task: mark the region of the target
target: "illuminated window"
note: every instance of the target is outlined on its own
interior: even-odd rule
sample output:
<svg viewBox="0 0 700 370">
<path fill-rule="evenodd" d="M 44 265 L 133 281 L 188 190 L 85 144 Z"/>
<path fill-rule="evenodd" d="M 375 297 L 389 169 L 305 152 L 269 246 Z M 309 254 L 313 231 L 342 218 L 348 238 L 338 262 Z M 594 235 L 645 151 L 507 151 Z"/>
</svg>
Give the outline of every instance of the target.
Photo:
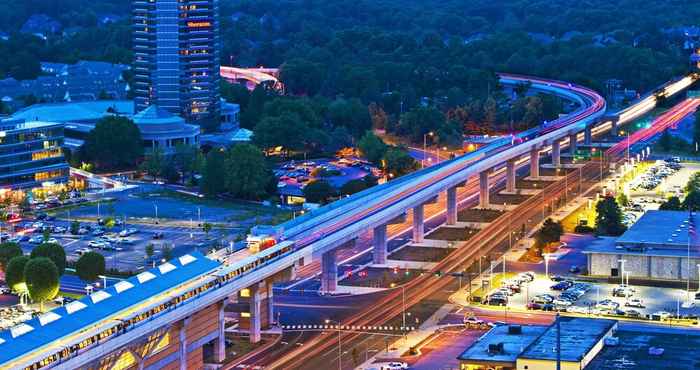
<svg viewBox="0 0 700 370">
<path fill-rule="evenodd" d="M 240 291 L 240 296 L 245 298 L 250 297 L 250 289 L 246 288 Z"/>
<path fill-rule="evenodd" d="M 112 370 L 125 370 L 131 367 L 136 364 L 136 360 L 133 355 L 130 351 L 124 351 L 115 362 L 111 369 Z"/>
<path fill-rule="evenodd" d="M 243 318 L 250 318 L 251 316 L 249 312 L 241 312 L 240 315 Z"/>
</svg>

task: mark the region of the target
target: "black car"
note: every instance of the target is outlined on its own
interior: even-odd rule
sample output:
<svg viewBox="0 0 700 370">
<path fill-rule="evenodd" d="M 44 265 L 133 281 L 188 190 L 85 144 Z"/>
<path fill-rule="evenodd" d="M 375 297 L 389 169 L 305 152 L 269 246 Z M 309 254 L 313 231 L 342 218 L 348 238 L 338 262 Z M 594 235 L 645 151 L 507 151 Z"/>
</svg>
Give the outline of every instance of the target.
<svg viewBox="0 0 700 370">
<path fill-rule="evenodd" d="M 550 280 L 557 282 L 560 282 L 565 280 L 566 278 L 560 275 L 552 275 L 551 277 L 550 275 Z"/>
<path fill-rule="evenodd" d="M 574 284 L 570 281 L 562 281 L 551 286 L 550 289 L 555 290 L 562 291 L 567 289 L 571 287 Z"/>
<path fill-rule="evenodd" d="M 153 235 L 153 239 L 163 239 L 164 237 L 164 233 L 162 232 L 155 232 Z"/>
</svg>

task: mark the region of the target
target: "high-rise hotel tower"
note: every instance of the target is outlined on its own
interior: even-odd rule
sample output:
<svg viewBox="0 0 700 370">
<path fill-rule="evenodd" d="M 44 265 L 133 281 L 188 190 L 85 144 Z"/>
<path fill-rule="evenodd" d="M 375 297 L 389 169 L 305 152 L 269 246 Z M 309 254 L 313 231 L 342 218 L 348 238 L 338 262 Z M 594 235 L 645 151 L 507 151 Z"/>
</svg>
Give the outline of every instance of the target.
<svg viewBox="0 0 700 370">
<path fill-rule="evenodd" d="M 206 125 L 218 123 L 220 112 L 219 72 L 220 68 L 219 33 L 219 0 L 133 0 L 134 97 L 136 113 L 152 105 L 156 105 L 184 118 L 189 122 L 198 123 Z"/>
</svg>

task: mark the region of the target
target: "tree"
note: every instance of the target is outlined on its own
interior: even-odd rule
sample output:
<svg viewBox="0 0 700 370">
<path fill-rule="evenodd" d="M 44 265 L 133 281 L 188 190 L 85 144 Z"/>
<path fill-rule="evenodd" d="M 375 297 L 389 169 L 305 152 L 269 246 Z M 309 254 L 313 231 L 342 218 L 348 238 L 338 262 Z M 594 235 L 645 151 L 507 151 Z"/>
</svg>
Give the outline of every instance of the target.
<svg viewBox="0 0 700 370">
<path fill-rule="evenodd" d="M 141 169 L 154 179 L 158 179 L 162 174 L 166 161 L 164 152 L 161 148 L 157 148 L 145 156 L 145 160 L 141 165 Z"/>
<path fill-rule="evenodd" d="M 30 257 L 33 259 L 41 257 L 45 257 L 51 259 L 57 269 L 59 276 L 63 275 L 65 271 L 66 261 L 66 256 L 64 248 L 61 245 L 53 243 L 43 243 L 32 250 Z"/>
<path fill-rule="evenodd" d="M 7 269 L 5 271 L 5 281 L 8 287 L 14 291 L 17 291 L 22 288 L 21 284 L 26 282 L 24 271 L 27 263 L 30 259 L 29 257 L 22 255 L 10 259 L 7 265 Z"/>
<path fill-rule="evenodd" d="M 131 120 L 120 116 L 108 116 L 98 121 L 94 128 L 88 135 L 83 148 L 83 153 L 86 160 L 94 164 L 96 167 L 104 169 L 125 168 L 132 168 L 143 155 L 143 146 L 139 129 Z"/>
<path fill-rule="evenodd" d="M 230 194 L 237 198 L 255 200 L 263 198 L 268 195 L 269 184 L 274 180 L 274 175 L 267 165 L 264 157 L 260 149 L 250 144 L 239 144 L 230 149 L 226 156 L 225 163 L 225 180 L 226 189 Z"/>
<path fill-rule="evenodd" d="M 202 228 L 208 238 L 209 234 L 213 227 L 211 223 L 207 222 L 205 222 L 202 226 Z"/>
<path fill-rule="evenodd" d="M 672 145 L 672 138 L 669 132 L 668 131 L 664 131 L 661 136 L 658 143 L 660 147 L 663 151 L 667 151 L 671 149 Z"/>
<path fill-rule="evenodd" d="M 105 263 L 105 259 L 102 254 L 95 252 L 87 252 L 80 257 L 76 263 L 76 273 L 79 278 L 85 281 L 91 282 L 97 280 L 99 276 L 104 275 L 106 270 Z"/>
<path fill-rule="evenodd" d="M 23 252 L 19 244 L 12 242 L 5 242 L 0 244 L 0 268 L 2 271 L 6 271 L 7 266 L 10 260 L 15 257 L 22 256 Z"/>
<path fill-rule="evenodd" d="M 423 107 L 422 106 L 413 109 L 402 116 L 398 128 L 398 134 L 409 137 L 412 142 L 422 142 L 425 134 L 436 131 L 439 128 L 443 126 L 445 122 L 445 118 L 444 114 L 434 107 Z"/>
<path fill-rule="evenodd" d="M 148 258 L 151 258 L 154 254 L 155 252 L 154 245 L 150 243 L 145 247 L 145 252 Z"/>
<path fill-rule="evenodd" d="M 161 249 L 162 254 L 162 258 L 166 260 L 171 260 L 173 257 L 172 253 L 173 251 L 171 247 L 169 246 L 163 246 L 162 251 Z"/>
<path fill-rule="evenodd" d="M 286 150 L 300 150 L 304 148 L 305 136 L 309 130 L 308 126 L 304 124 L 296 113 L 291 113 L 287 112 L 280 116 L 268 116 L 264 118 L 255 126 L 254 130 L 253 142 L 260 147 L 268 150 L 277 147 L 282 147 Z"/>
<path fill-rule="evenodd" d="M 326 180 L 316 180 L 309 183 L 304 187 L 303 191 L 306 201 L 310 203 L 319 203 L 324 204 L 328 202 L 331 197 L 335 196 L 336 192 L 335 188 Z"/>
<path fill-rule="evenodd" d="M 205 164 L 202 173 L 202 180 L 200 186 L 201 191 L 208 196 L 214 196 L 224 192 L 226 186 L 226 182 L 224 174 L 225 168 L 225 155 L 223 151 L 214 149 L 210 151 L 207 156 Z"/>
<path fill-rule="evenodd" d="M 558 242 L 563 234 L 563 228 L 560 222 L 554 222 L 551 218 L 547 218 L 544 222 L 541 228 L 536 232 L 534 236 L 537 247 L 540 254 L 543 247 L 551 243 Z"/>
<path fill-rule="evenodd" d="M 417 162 L 409 155 L 407 151 L 401 148 L 393 147 L 385 153 L 384 159 L 386 166 L 385 170 L 391 176 L 398 177 L 411 172 L 417 168 Z"/>
<path fill-rule="evenodd" d="M 354 137 L 359 137 L 372 128 L 372 120 L 367 106 L 363 104 L 359 99 L 337 99 L 332 102 L 328 108 L 328 115 L 331 122 L 334 126 L 342 126 L 347 128 L 352 133 Z"/>
<path fill-rule="evenodd" d="M 683 207 L 680 200 L 677 196 L 672 196 L 666 201 L 660 205 L 659 210 L 678 211 L 683 210 Z"/>
<path fill-rule="evenodd" d="M 33 301 L 40 303 L 40 311 L 43 311 L 43 303 L 54 298 L 59 290 L 59 272 L 57 267 L 51 259 L 45 257 L 31 258 L 27 263 L 24 270 L 28 292 Z"/>
<path fill-rule="evenodd" d="M 630 202 L 628 197 L 627 196 L 624 192 L 620 192 L 617 197 L 617 202 L 620 206 L 625 207 L 629 206 Z"/>
<path fill-rule="evenodd" d="M 79 222 L 74 220 L 70 224 L 70 233 L 74 235 L 77 235 L 79 231 L 80 227 L 80 223 Z"/>
<path fill-rule="evenodd" d="M 368 188 L 367 182 L 363 179 L 354 179 L 347 182 L 341 186 L 340 191 L 341 196 L 354 194 L 364 190 Z"/>
<path fill-rule="evenodd" d="M 617 236 L 622 234 L 626 230 L 626 226 L 622 222 L 622 212 L 614 198 L 611 196 L 607 196 L 599 201 L 596 206 L 596 229 L 598 234 L 601 235 Z"/>
<path fill-rule="evenodd" d="M 682 203 L 682 208 L 688 210 L 692 211 L 696 211 L 700 210 L 700 190 L 691 190 L 686 196 Z"/>
<path fill-rule="evenodd" d="M 363 137 L 359 140 L 358 144 L 358 148 L 363 157 L 376 165 L 380 164 L 382 159 L 386 153 L 388 146 L 376 135 L 370 131 L 367 131 Z"/>
</svg>

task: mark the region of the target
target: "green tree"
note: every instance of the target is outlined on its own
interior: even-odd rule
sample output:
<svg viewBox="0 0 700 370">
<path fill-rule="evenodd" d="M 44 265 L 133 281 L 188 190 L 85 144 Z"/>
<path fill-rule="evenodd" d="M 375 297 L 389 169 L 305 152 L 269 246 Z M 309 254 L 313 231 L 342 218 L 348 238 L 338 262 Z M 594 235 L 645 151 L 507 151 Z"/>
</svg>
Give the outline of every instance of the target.
<svg viewBox="0 0 700 370">
<path fill-rule="evenodd" d="M 266 197 L 268 194 L 269 184 L 274 181 L 274 175 L 267 165 L 264 157 L 259 148 L 249 144 L 239 144 L 230 149 L 226 155 L 225 166 L 226 190 L 236 198 L 257 200 Z"/>
<path fill-rule="evenodd" d="M 354 137 L 359 137 L 372 128 L 372 119 L 370 115 L 368 107 L 362 103 L 359 99 L 337 99 L 332 102 L 328 108 L 328 116 L 331 123 L 335 126 L 342 126 L 348 128 Z"/>
<path fill-rule="evenodd" d="M 105 263 L 105 259 L 102 254 L 95 252 L 88 252 L 81 256 L 76 263 L 76 273 L 79 278 L 85 281 L 91 282 L 97 280 L 99 276 L 104 275 L 106 270 Z"/>
<path fill-rule="evenodd" d="M 59 290 L 59 275 L 58 268 L 51 259 L 43 257 L 39 257 L 30 259 L 25 266 L 24 273 L 29 294 L 33 301 L 40 303 L 40 311 L 43 311 L 43 303 L 54 298 Z"/>
<path fill-rule="evenodd" d="M 127 168 L 133 168 L 137 162 L 143 156 L 143 148 L 140 131 L 133 121 L 121 116 L 109 116 L 98 121 L 94 128 L 88 135 L 83 148 L 83 153 L 86 160 L 94 164 L 96 167 L 104 169 Z"/>
<path fill-rule="evenodd" d="M 202 228 L 206 235 L 208 237 L 213 227 L 211 223 L 207 222 L 205 222 L 202 226 Z"/>
<path fill-rule="evenodd" d="M 434 132 L 445 124 L 445 118 L 444 114 L 434 107 L 423 107 L 421 106 L 413 109 L 402 116 L 400 122 L 398 129 L 398 134 L 409 137 L 411 141 L 416 143 L 423 142 L 424 135 L 430 132 Z"/>
<path fill-rule="evenodd" d="M 17 256 L 9 260 L 7 267 L 5 271 L 5 281 L 8 287 L 13 290 L 17 291 L 22 288 L 22 284 L 26 282 L 24 271 L 26 265 L 30 258 L 26 256 L 22 255 L 21 256 Z"/>
<path fill-rule="evenodd" d="M 146 155 L 144 161 L 141 165 L 141 169 L 147 173 L 147 174 L 155 179 L 157 179 L 162 175 L 166 162 L 165 154 L 161 148 L 157 148 Z"/>
<path fill-rule="evenodd" d="M 677 196 L 673 196 L 669 198 L 668 199 L 668 200 L 661 204 L 659 208 L 660 210 L 677 211 L 683 210 L 683 207 L 680 200 Z"/>
<path fill-rule="evenodd" d="M 289 92 L 298 95 L 304 95 L 313 96 L 319 91 L 325 71 L 322 65 L 310 61 L 302 58 L 294 58 L 286 62 L 281 66 L 280 73 L 280 77 Z"/>
<path fill-rule="evenodd" d="M 700 190 L 692 190 L 687 194 L 682 203 L 682 208 L 687 210 L 696 211 L 700 210 Z"/>
<path fill-rule="evenodd" d="M 700 172 L 697 172 L 692 175 L 691 176 L 684 189 L 684 193 L 689 193 L 695 191 L 700 191 Z"/>
<path fill-rule="evenodd" d="M 260 147 L 268 150 L 277 147 L 282 147 L 286 150 L 301 150 L 304 148 L 305 138 L 309 131 L 309 127 L 302 122 L 299 116 L 295 113 L 285 113 L 281 116 L 269 116 L 264 118 L 255 126 L 254 130 L 253 142 Z"/>
<path fill-rule="evenodd" d="M 367 131 L 363 137 L 359 140 L 358 144 L 358 148 L 363 157 L 376 165 L 380 165 L 382 159 L 388 150 L 388 146 L 376 135 L 370 131 Z"/>
<path fill-rule="evenodd" d="M 155 252 L 155 249 L 153 244 L 150 243 L 146 246 L 145 251 L 145 252 L 148 258 L 154 257 L 153 256 Z"/>
<path fill-rule="evenodd" d="M 364 190 L 368 188 L 367 182 L 363 179 L 354 179 L 349 181 L 342 185 L 339 192 L 341 196 L 350 195 L 357 193 Z"/>
<path fill-rule="evenodd" d="M 386 172 L 394 177 L 398 177 L 411 172 L 417 168 L 417 163 L 408 153 L 405 149 L 394 147 L 392 147 L 385 153 L 384 160 L 386 164 Z"/>
<path fill-rule="evenodd" d="M 166 260 L 171 260 L 173 257 L 173 249 L 169 246 L 165 245 L 167 246 L 163 246 L 161 251 L 162 255 L 162 258 Z"/>
<path fill-rule="evenodd" d="M 80 223 L 77 221 L 72 221 L 70 224 L 70 233 L 74 235 L 77 235 L 79 231 L 80 227 Z"/>
<path fill-rule="evenodd" d="M 618 195 L 616 200 L 619 205 L 623 207 L 625 207 L 629 206 L 630 202 L 628 197 L 627 196 L 624 192 L 620 192 Z"/>
<path fill-rule="evenodd" d="M 6 271 L 7 266 L 10 260 L 15 257 L 22 256 L 23 252 L 19 244 L 12 242 L 5 242 L 0 244 L 0 268 L 2 271 Z"/>
<path fill-rule="evenodd" d="M 596 206 L 596 230 L 599 235 L 605 235 L 614 236 L 621 235 L 626 230 L 626 226 L 622 222 L 622 212 L 614 198 L 610 196 L 607 196 L 599 201 Z"/>
<path fill-rule="evenodd" d="M 671 136 L 669 132 L 668 131 L 664 131 L 661 136 L 658 143 L 660 147 L 663 151 L 669 151 L 673 145 L 673 141 Z"/>
<path fill-rule="evenodd" d="M 554 222 L 551 218 L 547 218 L 544 222 L 541 228 L 535 233 L 534 237 L 536 245 L 541 255 L 541 251 L 543 247 L 551 243 L 558 242 L 563 234 L 563 228 L 560 222 Z"/>
<path fill-rule="evenodd" d="M 336 191 L 333 187 L 328 181 L 324 180 L 316 180 L 309 183 L 304 187 L 303 191 L 306 201 L 310 203 L 319 203 L 324 204 L 328 202 L 330 198 L 334 197 L 336 195 Z"/>
<path fill-rule="evenodd" d="M 30 255 L 31 259 L 33 259 L 41 257 L 45 257 L 51 259 L 57 269 L 59 276 L 63 275 L 65 271 L 66 261 L 66 256 L 64 248 L 60 245 L 53 243 L 43 243 L 33 249 Z"/>
<path fill-rule="evenodd" d="M 214 149 L 208 153 L 202 173 L 202 180 L 200 186 L 202 192 L 208 196 L 215 196 L 224 192 L 226 185 L 226 180 L 224 172 L 225 170 L 225 163 L 226 159 L 223 151 Z"/>
</svg>

